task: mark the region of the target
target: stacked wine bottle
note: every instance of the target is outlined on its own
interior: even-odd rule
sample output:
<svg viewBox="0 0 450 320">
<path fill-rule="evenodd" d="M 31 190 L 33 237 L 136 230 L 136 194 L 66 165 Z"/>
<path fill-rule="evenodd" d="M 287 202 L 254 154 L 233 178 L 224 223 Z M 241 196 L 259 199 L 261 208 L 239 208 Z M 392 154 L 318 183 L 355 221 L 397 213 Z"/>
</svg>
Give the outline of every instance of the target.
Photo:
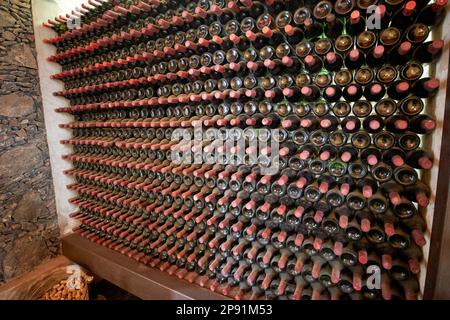
<svg viewBox="0 0 450 320">
<path fill-rule="evenodd" d="M 416 299 L 419 291 L 418 279 L 426 229 L 423 213 L 430 200 L 430 188 L 420 180 L 420 171 L 433 167 L 433 155 L 422 146 L 423 135 L 432 133 L 437 121 L 424 112 L 429 99 L 437 94 L 439 81 L 424 75 L 424 66 L 437 60 L 445 43 L 431 38 L 432 29 L 444 19 L 447 0 L 340 0 L 336 1 L 296 0 L 201 0 L 197 2 L 184 0 L 90 0 L 88 4 L 44 24 L 59 34 L 46 42 L 56 45 L 57 53 L 48 60 L 62 65 L 62 72 L 52 77 L 64 82 L 65 90 L 54 94 L 68 99 L 71 105 L 56 110 L 72 114 L 75 120 L 60 127 L 73 129 L 73 138 L 61 142 L 73 146 L 73 153 L 62 157 L 72 162 L 74 168 L 65 172 L 76 180 L 67 187 L 79 195 L 70 201 L 80 207 L 72 216 L 82 223 L 73 231 L 99 244 L 185 280 L 237 299 Z M 266 146 L 254 164 L 248 160 L 258 151 L 247 146 L 242 159 L 237 146 L 230 149 L 217 143 L 223 139 L 250 142 L 255 139 L 275 140 L 280 145 L 278 152 Z M 215 164 L 174 162 L 174 151 L 221 152 L 232 155 Z M 199 134 L 202 143 L 192 146 L 179 143 L 179 129 L 192 138 Z M 262 167 L 275 163 L 280 168 L 274 175 L 264 174 Z M 75 21 L 82 21 L 79 27 L 68 29 Z"/>
</svg>

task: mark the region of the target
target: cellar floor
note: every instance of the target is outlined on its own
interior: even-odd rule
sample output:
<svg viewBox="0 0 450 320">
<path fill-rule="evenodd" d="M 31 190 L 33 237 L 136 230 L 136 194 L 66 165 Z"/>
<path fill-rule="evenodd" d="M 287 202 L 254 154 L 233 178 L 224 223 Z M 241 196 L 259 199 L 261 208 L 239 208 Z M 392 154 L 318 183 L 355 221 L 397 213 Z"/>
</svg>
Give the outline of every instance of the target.
<svg viewBox="0 0 450 320">
<path fill-rule="evenodd" d="M 90 299 L 93 300 L 140 300 L 139 298 L 118 287 L 111 283 L 105 280 L 101 280 L 91 286 Z"/>
</svg>

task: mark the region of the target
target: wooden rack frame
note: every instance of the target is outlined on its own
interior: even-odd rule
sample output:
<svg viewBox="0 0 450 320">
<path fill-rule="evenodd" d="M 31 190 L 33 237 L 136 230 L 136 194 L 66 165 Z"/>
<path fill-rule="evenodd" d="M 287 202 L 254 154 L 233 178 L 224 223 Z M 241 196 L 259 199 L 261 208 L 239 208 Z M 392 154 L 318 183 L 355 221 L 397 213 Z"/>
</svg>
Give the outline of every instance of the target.
<svg viewBox="0 0 450 320">
<path fill-rule="evenodd" d="M 444 115 L 442 121 L 443 125 L 442 132 L 442 142 L 440 154 L 434 154 L 439 160 L 438 176 L 437 185 L 435 192 L 436 196 L 435 201 L 435 209 L 433 215 L 433 223 L 432 227 L 430 249 L 428 259 L 424 292 L 424 299 L 450 299 L 450 206 L 450 109 L 450 86 L 448 82 L 450 72 L 448 68 L 450 61 L 448 35 L 443 35 L 447 38 L 445 55 L 441 58 L 441 62 L 448 61 L 447 66 L 447 70 L 446 89 L 441 89 L 445 97 Z M 447 27 L 442 30 L 449 30 Z"/>
<path fill-rule="evenodd" d="M 229 298 L 201 287 L 195 284 L 191 284 L 184 280 L 180 280 L 175 276 L 154 268 L 149 267 L 135 261 L 130 258 L 119 253 L 92 242 L 76 234 L 72 234 L 62 239 L 63 252 L 66 257 L 78 263 L 93 273 L 142 299 L 153 300 L 220 300 Z"/>
<path fill-rule="evenodd" d="M 444 53 L 433 71 L 441 82 L 441 89 L 435 104 L 435 110 L 439 110 L 437 117 L 440 130 L 431 138 L 437 140 L 432 146 L 437 164 L 433 169 L 431 187 L 435 196 L 434 206 L 427 215 L 432 217 L 430 244 L 423 268 L 424 278 L 421 282 L 424 299 L 450 299 L 450 140 L 450 86 L 448 82 L 450 59 L 450 14 L 447 14 L 445 21 L 435 33 L 436 37 L 443 38 L 446 44 Z M 160 271 L 143 265 L 127 257 L 82 238 L 76 234 L 63 236 L 63 254 L 70 259 L 88 269 L 99 276 L 143 299 L 225 299 L 228 298 Z M 59 158 L 62 150 L 57 142 L 67 135 L 65 131 L 58 128 L 56 124 L 71 119 L 67 115 L 55 114 L 53 109 L 62 105 L 63 99 L 55 97 L 50 93 L 61 88 L 60 84 L 48 80 L 49 76 L 56 71 L 57 67 L 48 63 L 46 59 L 54 50 L 51 46 L 43 44 L 42 40 L 51 36 L 51 32 L 42 26 L 42 22 L 51 17 L 52 5 L 43 8 L 44 1 L 33 0 L 33 12 L 36 42 L 46 123 L 58 211 L 62 234 L 66 234 L 74 225 L 69 223 L 68 214 L 73 211 L 66 200 L 72 196 L 64 190 L 68 180 L 62 173 L 70 165 Z"/>
</svg>

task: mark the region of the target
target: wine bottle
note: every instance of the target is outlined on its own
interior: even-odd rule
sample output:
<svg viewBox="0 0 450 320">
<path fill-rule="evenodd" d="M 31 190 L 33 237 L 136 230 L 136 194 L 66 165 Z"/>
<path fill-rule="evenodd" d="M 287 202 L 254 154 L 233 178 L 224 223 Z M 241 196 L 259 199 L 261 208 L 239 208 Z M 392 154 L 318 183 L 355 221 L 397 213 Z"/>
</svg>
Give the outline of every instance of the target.
<svg viewBox="0 0 450 320">
<path fill-rule="evenodd" d="M 313 85 L 309 85 L 309 86 L 302 87 L 301 92 L 301 93 L 303 97 L 306 101 L 313 101 L 317 100 L 320 96 L 321 93 L 318 87 Z"/>
<path fill-rule="evenodd" d="M 344 88 L 343 93 L 343 97 L 344 97 L 346 101 L 353 102 L 357 101 L 358 100 L 362 97 L 363 93 L 363 89 L 360 86 L 356 84 L 352 84 Z"/>
<path fill-rule="evenodd" d="M 412 47 L 411 43 L 407 41 L 405 41 L 396 46 L 390 51 L 389 56 L 389 61 L 393 66 L 405 64 L 409 59 Z"/>
<path fill-rule="evenodd" d="M 413 151 L 411 151 L 408 155 L 407 153 L 406 162 L 407 164 L 414 168 L 427 170 L 431 169 L 433 165 L 433 160 L 432 162 L 433 157 L 426 151 L 421 149 L 417 149 Z"/>
<path fill-rule="evenodd" d="M 438 79 L 422 78 L 414 83 L 411 88 L 411 91 L 417 96 L 421 98 L 428 98 L 432 97 L 437 94 L 438 89 L 440 84 Z"/>
<path fill-rule="evenodd" d="M 342 95 L 342 91 L 339 87 L 335 85 L 331 85 L 326 88 L 323 93 L 323 98 L 329 102 L 338 102 Z"/>
<path fill-rule="evenodd" d="M 382 45 L 378 45 L 373 49 L 366 55 L 366 64 L 370 67 L 374 68 L 382 66 L 385 63 L 387 55 L 385 48 Z"/>
<path fill-rule="evenodd" d="M 435 60 L 441 55 L 444 44 L 445 43 L 441 40 L 436 40 L 429 42 L 425 42 L 418 47 L 414 52 L 413 57 L 421 63 L 429 63 Z"/>
<path fill-rule="evenodd" d="M 323 63 L 320 57 L 313 55 L 309 55 L 305 57 L 304 61 L 305 67 L 308 71 L 312 73 L 316 73 L 322 69 L 323 65 Z"/>
<path fill-rule="evenodd" d="M 401 30 L 403 30 L 410 26 L 412 24 L 413 24 L 416 18 L 416 2 L 414 1 L 407 1 L 403 6 L 403 7 L 393 14 L 391 18 L 391 27 L 395 27 Z"/>
<path fill-rule="evenodd" d="M 325 29 L 324 31 L 326 36 L 331 39 L 335 39 L 340 35 L 342 34 L 343 28 L 343 23 L 333 14 L 331 13 L 326 16 L 326 24 Z"/>
<path fill-rule="evenodd" d="M 423 114 L 425 115 L 418 115 L 411 119 L 410 126 L 410 130 L 416 132 L 414 133 L 423 134 L 427 134 L 432 132 L 436 127 L 436 121 L 430 116 Z"/>
<path fill-rule="evenodd" d="M 439 25 L 443 20 L 445 17 L 445 8 L 448 2 L 447 0 L 438 0 L 434 3 L 428 5 L 421 10 L 417 17 L 417 22 L 427 24 L 425 25 L 432 26 Z"/>
<path fill-rule="evenodd" d="M 287 71 L 294 74 L 299 72 L 302 68 L 303 66 L 301 62 L 298 58 L 294 57 L 284 56 L 281 61 L 287 68 Z"/>
<path fill-rule="evenodd" d="M 382 99 L 385 96 L 386 92 L 384 86 L 378 83 L 373 83 L 370 85 L 365 87 L 364 90 L 364 97 L 369 101 L 378 101 Z"/>
<path fill-rule="evenodd" d="M 356 10 L 355 10 L 351 12 L 351 13 L 349 22 L 346 24 L 346 28 L 347 34 L 351 35 L 352 36 L 356 36 L 365 30 L 366 27 L 364 18 L 361 15 L 360 11 Z"/>
<path fill-rule="evenodd" d="M 426 240 L 424 236 L 424 232 L 426 231 L 426 223 L 420 216 L 416 215 L 412 217 L 407 219 L 402 220 L 402 224 L 403 224 L 410 230 L 415 243 L 419 246 L 422 247 L 426 244 Z"/>
<path fill-rule="evenodd" d="M 404 132 L 408 129 L 409 123 L 409 121 L 407 117 L 402 115 L 394 115 L 386 119 L 385 124 L 386 122 L 386 129 L 389 131 L 396 133 L 400 133 Z"/>
<path fill-rule="evenodd" d="M 305 28 L 304 35 L 305 33 L 305 38 L 311 41 L 318 39 L 323 32 L 323 28 L 322 25 L 317 22 L 317 21 L 310 18 L 306 18 L 303 23 Z"/>
<path fill-rule="evenodd" d="M 345 65 L 348 69 L 352 70 L 359 69 L 365 62 L 365 58 L 362 52 L 358 49 L 353 49 L 346 55 L 345 60 Z"/>
<path fill-rule="evenodd" d="M 390 98 L 396 100 L 401 100 L 407 97 L 411 89 L 409 83 L 405 81 L 397 80 L 389 85 L 388 90 L 387 88 L 387 93 Z M 434 83 L 431 83 L 432 86 L 434 86 Z"/>
<path fill-rule="evenodd" d="M 336 71 L 340 70 L 343 65 L 343 59 L 340 55 L 333 52 L 329 52 L 325 57 L 324 64 L 325 69 L 329 70 L 330 71 Z"/>
<path fill-rule="evenodd" d="M 372 17 L 368 17 L 368 21 L 372 22 L 372 20 L 369 20 L 374 18 L 377 19 L 373 24 L 368 22 L 367 25 L 367 29 L 376 32 L 380 30 L 388 28 L 390 21 L 390 14 L 391 10 L 388 12 L 387 8 L 385 4 L 377 4 L 374 11 L 373 10 L 371 11 L 373 15 Z M 371 9 L 371 6 L 367 7 Z M 379 25 L 378 23 L 379 20 Z"/>
<path fill-rule="evenodd" d="M 301 42 L 304 38 L 305 36 L 303 31 L 299 28 L 294 27 L 288 24 L 284 28 L 284 32 L 285 32 L 287 36 L 286 38 L 287 42 L 293 46 L 295 46 Z"/>
</svg>

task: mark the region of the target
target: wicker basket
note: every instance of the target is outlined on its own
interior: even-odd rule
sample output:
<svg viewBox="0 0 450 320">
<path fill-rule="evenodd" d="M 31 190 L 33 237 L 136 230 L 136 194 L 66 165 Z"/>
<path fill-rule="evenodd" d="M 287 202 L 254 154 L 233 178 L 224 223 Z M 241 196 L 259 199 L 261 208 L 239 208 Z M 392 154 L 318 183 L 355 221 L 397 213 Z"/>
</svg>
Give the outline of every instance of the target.
<svg viewBox="0 0 450 320">
<path fill-rule="evenodd" d="M 92 281 L 93 277 L 89 276 L 82 270 L 77 267 L 72 267 L 61 267 L 56 269 L 42 280 L 34 284 L 30 289 L 29 295 L 40 300 L 89 300 L 89 285 Z M 76 273 L 72 273 L 75 269 Z"/>
</svg>

